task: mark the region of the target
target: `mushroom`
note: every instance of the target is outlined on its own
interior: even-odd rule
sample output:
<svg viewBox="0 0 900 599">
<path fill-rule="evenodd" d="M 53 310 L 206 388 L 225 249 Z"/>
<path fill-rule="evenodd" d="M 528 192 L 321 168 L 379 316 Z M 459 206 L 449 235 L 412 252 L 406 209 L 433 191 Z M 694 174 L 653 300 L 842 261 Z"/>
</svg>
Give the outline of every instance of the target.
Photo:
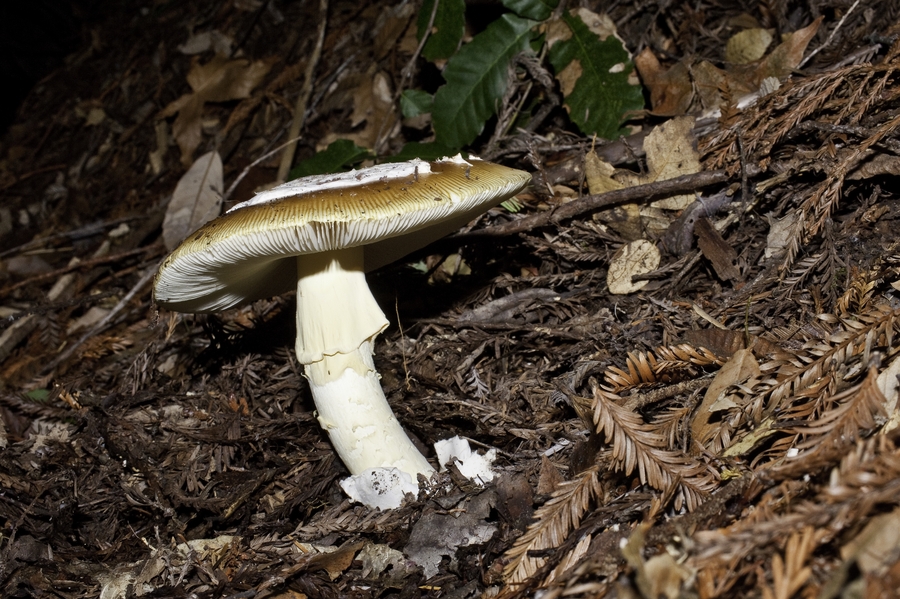
<svg viewBox="0 0 900 599">
<path fill-rule="evenodd" d="M 297 289 L 297 314 L 296 354 L 308 380 L 320 422 L 350 473 L 356 476 L 374 468 L 396 468 L 417 480 L 418 473 L 430 477 L 434 470 L 408 438 L 387 403 L 372 358 L 374 340 L 389 324 L 366 284 L 365 273 L 391 262 L 461 227 L 475 216 L 522 190 L 531 181 L 528 173 L 472 158 L 465 160 L 460 155 L 431 162 L 416 159 L 405 163 L 384 164 L 346 173 L 300 178 L 259 194 L 198 229 L 166 258 L 155 277 L 154 298 L 161 307 L 184 312 L 212 312 Z"/>
</svg>

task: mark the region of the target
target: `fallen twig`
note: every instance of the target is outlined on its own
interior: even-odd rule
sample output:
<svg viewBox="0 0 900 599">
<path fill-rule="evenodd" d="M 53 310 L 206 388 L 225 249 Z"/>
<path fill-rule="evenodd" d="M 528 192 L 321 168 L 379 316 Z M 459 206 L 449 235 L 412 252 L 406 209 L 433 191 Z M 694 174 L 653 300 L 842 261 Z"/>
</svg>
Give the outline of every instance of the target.
<svg viewBox="0 0 900 599">
<path fill-rule="evenodd" d="M 494 237 L 511 235 L 554 224 L 581 214 L 626 203 L 647 203 L 658 199 L 662 196 L 679 194 L 725 182 L 730 178 L 725 169 L 680 176 L 674 178 L 583 197 L 553 209 L 509 222 L 479 230 L 458 234 L 450 237 L 453 241 L 469 240 L 480 237 Z"/>
<path fill-rule="evenodd" d="M 63 352 L 59 354 L 43 368 L 42 374 L 46 374 L 51 372 L 60 364 L 69 358 L 74 352 L 79 347 L 89 339 L 107 327 L 107 326 L 125 307 L 153 278 L 156 273 L 158 264 L 150 268 L 123 298 L 98 322 L 88 331 L 83 334 L 78 340 L 68 346 Z"/>
<path fill-rule="evenodd" d="M 296 140 L 305 121 L 305 114 L 308 102 L 312 92 L 315 70 L 319 61 L 324 41 L 327 22 L 328 0 L 320 0 L 319 5 L 320 19 L 317 40 L 307 66 L 304 84 L 295 106 L 294 114 L 288 137 L 293 142 L 285 149 L 277 174 L 277 180 L 281 182 L 285 181 L 293 161 L 296 148 Z"/>
</svg>

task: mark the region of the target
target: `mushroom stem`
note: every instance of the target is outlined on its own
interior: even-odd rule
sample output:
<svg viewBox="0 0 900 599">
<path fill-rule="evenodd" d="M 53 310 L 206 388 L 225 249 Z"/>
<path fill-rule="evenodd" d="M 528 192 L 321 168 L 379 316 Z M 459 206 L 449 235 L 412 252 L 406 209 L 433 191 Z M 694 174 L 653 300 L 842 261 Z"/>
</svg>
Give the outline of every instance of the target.
<svg viewBox="0 0 900 599">
<path fill-rule="evenodd" d="M 410 474 L 415 482 L 418 473 L 429 476 L 435 471 L 411 442 L 392 412 L 383 392 L 372 358 L 374 339 L 389 324 L 372 296 L 364 277 L 362 247 L 297 257 L 297 358 L 303 365 L 317 409 L 319 423 L 327 432 L 338 454 L 352 475 L 359 474 L 368 469 L 395 467 Z"/>
</svg>

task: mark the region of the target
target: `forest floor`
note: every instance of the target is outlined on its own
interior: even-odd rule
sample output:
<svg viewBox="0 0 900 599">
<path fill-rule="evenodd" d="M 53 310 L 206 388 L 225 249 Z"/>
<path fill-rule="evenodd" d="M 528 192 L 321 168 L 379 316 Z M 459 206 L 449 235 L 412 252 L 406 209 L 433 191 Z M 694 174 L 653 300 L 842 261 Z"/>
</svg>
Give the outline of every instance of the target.
<svg viewBox="0 0 900 599">
<path fill-rule="evenodd" d="M 348 475 L 321 428 L 294 347 L 294 293 L 214 314 L 179 314 L 153 303 L 153 276 L 171 246 L 171 199 L 188 168 L 209 151 L 223 160 L 225 209 L 277 180 L 286 141 L 300 163 L 338 139 L 387 157 L 431 141 L 429 114 L 401 117 L 399 91 L 438 89 L 444 59 L 424 60 L 416 33 L 422 7 L 416 3 L 230 1 L 121 3 L 84 27 L 83 46 L 33 90 L 0 145 L 0 583 L 3 597 L 192 597 L 271 598 L 332 597 L 894 597 L 900 585 L 900 453 L 896 386 L 900 372 L 900 8 L 893 0 L 776 3 L 656 2 L 588 2 L 556 8 L 526 45 L 566 42 L 558 28 L 608 17 L 638 68 L 630 84 L 644 110 L 630 112 L 612 140 L 586 134 L 574 109 L 572 70 L 556 69 L 554 49 L 510 61 L 508 91 L 480 134 L 455 146 L 533 175 L 533 184 L 510 204 L 492 209 L 461 232 L 367 276 L 391 325 L 376 341 L 375 363 L 391 406 L 415 443 L 432 459 L 432 443 L 460 435 L 479 453 L 496 450 L 493 479 L 482 486 L 446 471 L 397 509 L 380 511 L 349 502 L 338 483 Z M 505 19 L 503 4 L 478 1 L 467 5 L 465 41 Z"/>
</svg>

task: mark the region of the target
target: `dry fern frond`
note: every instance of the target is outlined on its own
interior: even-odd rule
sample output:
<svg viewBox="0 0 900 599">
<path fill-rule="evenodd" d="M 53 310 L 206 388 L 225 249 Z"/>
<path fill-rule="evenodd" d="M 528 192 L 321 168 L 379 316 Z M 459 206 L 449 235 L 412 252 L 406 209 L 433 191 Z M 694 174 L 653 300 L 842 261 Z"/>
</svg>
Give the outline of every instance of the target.
<svg viewBox="0 0 900 599">
<path fill-rule="evenodd" d="M 858 442 L 852 450 L 844 453 L 841 458 L 838 467 L 833 469 L 827 486 L 822 492 L 823 497 L 835 502 L 854 499 L 867 490 L 869 484 L 880 485 L 889 481 L 900 482 L 900 453 L 894 442 L 884 436 L 873 436 L 872 438 Z"/>
<path fill-rule="evenodd" d="M 798 439 L 798 435 L 793 435 L 777 439 L 766 449 L 754 457 L 750 463 L 750 469 L 755 470 L 764 464 L 785 458 Z"/>
<path fill-rule="evenodd" d="M 795 355 L 804 363 L 801 367 L 794 363 L 783 363 L 775 374 L 775 384 L 766 392 L 766 409 L 767 413 L 773 413 L 782 406 L 789 397 L 804 395 L 806 391 L 831 374 L 848 365 L 852 358 L 864 354 L 876 346 L 890 347 L 900 310 L 893 310 L 886 306 L 877 306 L 867 313 L 859 315 L 856 320 L 841 320 L 846 330 L 835 332 L 827 338 L 810 345 Z"/>
<path fill-rule="evenodd" d="M 719 456 L 733 443 L 733 434 L 746 420 L 746 414 L 741 410 L 735 409 L 729 411 L 716 428 L 712 430 L 712 435 L 706 439 L 697 441 L 702 443 L 713 455 Z"/>
<path fill-rule="evenodd" d="M 746 420 L 734 420 L 740 428 L 747 422 L 758 424 L 766 418 L 777 418 L 776 426 L 799 435 L 798 422 L 819 416 L 830 405 L 826 399 L 835 393 L 835 389 L 846 373 L 869 361 L 869 353 L 875 348 L 891 349 L 900 311 L 883 306 L 878 306 L 854 319 L 840 319 L 822 316 L 823 321 L 841 324 L 841 329 L 822 338 L 810 341 L 791 356 L 786 352 L 760 366 L 761 376 L 731 388 L 729 399 L 741 409 Z M 754 465 L 773 458 L 778 459 L 783 444 L 778 444 L 754 459 Z M 710 445 L 710 439 L 696 439 L 716 453 L 729 448 L 718 440 Z M 743 438 L 752 437 L 755 433 L 751 431 L 740 434 L 734 433 L 735 429 L 722 431 L 722 435 L 734 435 L 732 444 Z M 734 413 L 733 409 L 723 420 L 730 423 Z M 857 432 L 845 439 L 851 442 L 859 437 Z M 858 431 L 852 421 L 848 428 Z M 794 471 L 785 465 L 786 471 Z M 813 434 L 811 429 L 805 433 Z"/>
<path fill-rule="evenodd" d="M 609 389 L 614 392 L 641 386 L 647 386 L 658 382 L 655 371 L 656 357 L 651 353 L 641 352 L 637 354 L 629 351 L 626 363 L 627 372 L 615 366 L 608 367 L 604 375 Z"/>
<path fill-rule="evenodd" d="M 830 255 L 825 251 L 821 251 L 804 258 L 793 265 L 788 276 L 785 276 L 782 282 L 782 286 L 779 292 L 779 297 L 786 298 L 790 296 L 805 280 L 816 272 L 821 264 L 823 264 Z"/>
<path fill-rule="evenodd" d="M 771 568 L 773 587 L 769 588 L 764 582 L 762 588 L 763 599 L 789 599 L 795 595 L 811 576 L 812 572 L 811 568 L 805 565 L 817 543 L 815 530 L 809 526 L 804 528 L 801 532 L 793 533 L 789 538 L 786 545 L 783 558 L 777 553 L 773 555 Z"/>
<path fill-rule="evenodd" d="M 647 386 L 658 383 L 668 383 L 693 377 L 697 375 L 696 367 L 704 367 L 714 365 L 720 365 L 724 362 L 712 352 L 704 347 L 695 347 L 689 344 L 681 344 L 672 346 L 661 346 L 650 352 L 629 352 L 626 362 L 627 371 L 614 366 L 608 367 L 604 374 L 606 384 L 604 388 L 615 393 L 631 388 Z"/>
<path fill-rule="evenodd" d="M 509 562 L 503 571 L 507 585 L 515 585 L 523 583 L 535 574 L 546 562 L 545 558 L 529 557 L 529 552 L 559 547 L 571 531 L 577 528 L 592 502 L 596 501 L 602 494 L 602 486 L 598 477 L 599 465 L 595 465 L 583 472 L 575 479 L 564 482 L 548 501 L 535 512 L 535 521 L 507 552 L 504 556 Z"/>
<path fill-rule="evenodd" d="M 678 345 L 658 347 L 655 351 L 661 362 L 686 362 L 698 366 L 721 365 L 721 360 L 704 347 L 694 347 L 688 344 L 680 344 Z"/>
<path fill-rule="evenodd" d="M 803 121 L 813 117 L 818 121 L 830 124 L 850 124 L 863 113 L 857 109 L 847 113 L 846 97 L 851 96 L 863 106 L 871 107 L 875 102 L 887 102 L 886 98 L 879 96 L 890 78 L 897 78 L 896 64 L 887 63 L 877 65 L 867 64 L 855 65 L 827 72 L 788 84 L 765 98 L 753 107 L 735 115 L 732 120 L 702 140 L 699 145 L 709 168 L 722 168 L 737 162 L 741 155 L 765 156 Z M 738 151 L 738 131 L 741 135 L 743 154 Z M 872 86 L 873 77 L 881 78 Z"/>
<path fill-rule="evenodd" d="M 880 125 L 869 137 L 844 153 L 837 165 L 829 170 L 828 175 L 800 205 L 797 219 L 791 229 L 787 251 L 782 263 L 781 271 L 786 272 L 791 268 L 798 253 L 800 244 L 816 235 L 830 219 L 841 198 L 841 192 L 846 176 L 867 157 L 869 149 L 900 126 L 900 116 L 896 116 L 889 121 Z"/>
<path fill-rule="evenodd" d="M 829 484 L 810 500 L 798 501 L 774 496 L 762 513 L 750 515 L 725 528 L 699 532 L 694 535 L 695 546 L 688 566 L 705 568 L 713 564 L 725 564 L 776 543 L 787 535 L 811 526 L 824 531 L 831 537 L 843 529 L 864 521 L 881 504 L 896 505 L 900 499 L 900 452 L 891 440 L 881 436 L 857 443 L 832 472 Z M 788 480 L 782 486 L 804 488 L 803 484 Z M 766 478 L 769 469 L 764 469 L 756 474 Z M 757 513 L 764 502 L 758 502 Z M 776 510 L 787 510 L 781 514 Z"/>
<path fill-rule="evenodd" d="M 592 539 L 592 535 L 588 534 L 579 540 L 577 544 L 562 558 L 557 566 L 549 575 L 546 582 L 548 584 L 559 578 L 568 570 L 575 566 L 587 553 Z"/>
<path fill-rule="evenodd" d="M 829 407 L 819 418 L 809 424 L 788 429 L 803 440 L 794 446 L 801 453 L 767 470 L 767 475 L 777 480 L 798 475 L 814 473 L 834 463 L 847 451 L 847 447 L 855 443 L 864 435 L 883 423 L 886 416 L 884 410 L 885 399 L 877 384 L 878 374 L 876 368 L 870 368 L 867 376 L 861 383 L 827 399 Z"/>
<path fill-rule="evenodd" d="M 678 445 L 679 436 L 681 432 L 686 419 L 694 408 L 691 404 L 684 406 L 676 406 L 668 408 L 653 419 L 653 426 L 658 428 L 659 436 L 666 441 L 666 448 L 673 449 Z"/>
<path fill-rule="evenodd" d="M 804 440 L 796 447 L 801 450 L 810 449 L 819 450 L 835 445 L 843 445 L 856 442 L 860 434 L 873 429 L 883 423 L 886 417 L 884 406 L 886 401 L 877 384 L 878 373 L 876 368 L 870 368 L 866 377 L 861 383 L 830 398 L 829 402 L 834 406 L 826 411 L 821 417 L 807 425 L 792 428 L 793 432 L 801 434 Z"/>
<path fill-rule="evenodd" d="M 877 284 L 877 280 L 871 280 L 869 271 L 859 269 L 856 267 L 851 267 L 851 280 L 848 287 L 838 300 L 836 306 L 838 314 L 851 314 L 865 311 L 872 299 L 875 288 Z"/>
<path fill-rule="evenodd" d="M 612 447 L 612 459 L 616 469 L 630 475 L 637 470 L 640 482 L 663 492 L 673 485 L 678 486 L 673 501 L 676 509 L 686 505 L 688 510 L 694 510 L 719 483 L 705 466 L 682 452 L 667 449 L 666 441 L 654 426 L 645 424 L 639 415 L 620 407 L 616 402 L 622 400 L 618 396 L 594 387 L 594 421 L 597 434 L 603 434 Z"/>
</svg>

